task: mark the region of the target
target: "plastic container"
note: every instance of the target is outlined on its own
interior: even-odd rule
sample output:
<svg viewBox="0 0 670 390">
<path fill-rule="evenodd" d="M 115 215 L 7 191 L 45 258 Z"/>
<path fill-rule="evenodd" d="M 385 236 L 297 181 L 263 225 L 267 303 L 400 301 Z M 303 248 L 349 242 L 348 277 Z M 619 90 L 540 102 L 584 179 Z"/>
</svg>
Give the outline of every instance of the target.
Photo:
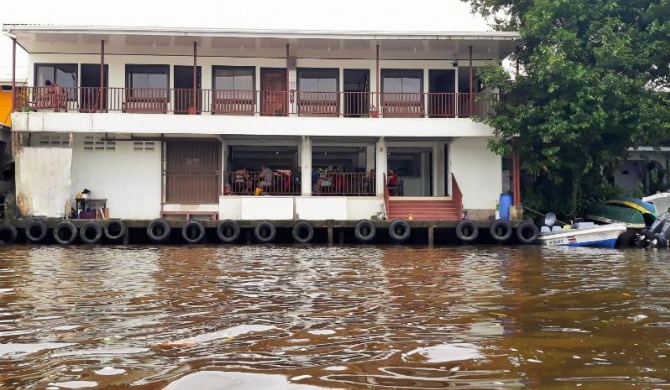
<svg viewBox="0 0 670 390">
<path fill-rule="evenodd" d="M 510 209 L 512 205 L 512 195 L 508 194 L 502 194 L 500 195 L 499 204 L 499 209 L 500 219 L 503 220 L 509 220 L 510 218 Z"/>
</svg>

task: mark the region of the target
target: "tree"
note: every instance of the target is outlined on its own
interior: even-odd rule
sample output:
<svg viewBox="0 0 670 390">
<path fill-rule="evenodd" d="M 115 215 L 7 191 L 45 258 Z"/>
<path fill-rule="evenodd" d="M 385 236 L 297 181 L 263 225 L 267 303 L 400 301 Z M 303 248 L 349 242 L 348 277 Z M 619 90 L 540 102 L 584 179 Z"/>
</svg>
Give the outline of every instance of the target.
<svg viewBox="0 0 670 390">
<path fill-rule="evenodd" d="M 499 154 L 509 153 L 513 147 L 520 153 L 523 170 L 537 178 L 533 191 L 528 196 L 542 201 L 536 207 L 550 208 L 569 215 L 579 216 L 587 202 L 598 199 L 608 187 L 605 176 L 626 156 L 628 148 L 640 145 L 657 145 L 670 137 L 670 0 L 462 0 L 471 2 L 473 10 L 493 20 L 494 27 L 499 30 L 519 30 L 523 42 L 511 57 L 521 70 L 518 75 L 510 74 L 500 64 L 487 67 L 481 73 L 486 86 L 500 89 L 502 98 L 496 101 L 491 113 L 478 119 L 492 126 L 497 138 L 488 146 Z"/>
</svg>

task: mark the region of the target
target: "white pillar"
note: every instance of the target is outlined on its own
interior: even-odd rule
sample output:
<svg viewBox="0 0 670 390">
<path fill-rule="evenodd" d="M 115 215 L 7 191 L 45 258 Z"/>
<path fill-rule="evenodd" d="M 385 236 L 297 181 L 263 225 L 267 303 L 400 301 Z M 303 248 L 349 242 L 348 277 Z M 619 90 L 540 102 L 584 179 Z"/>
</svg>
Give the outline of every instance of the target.
<svg viewBox="0 0 670 390">
<path fill-rule="evenodd" d="M 370 145 L 366 146 L 366 162 L 365 169 L 366 167 L 366 172 L 368 172 L 373 168 L 375 168 L 375 163 L 376 159 L 375 154 L 375 146 L 373 145 Z"/>
<path fill-rule="evenodd" d="M 227 172 L 229 168 L 227 163 L 228 157 L 228 146 L 227 142 L 223 139 L 221 139 L 221 172 L 220 174 L 221 178 L 220 183 L 221 193 L 223 193 L 223 189 L 229 178 Z"/>
<path fill-rule="evenodd" d="M 301 140 L 300 151 L 301 177 L 301 192 L 302 196 L 312 196 L 312 143 L 310 137 L 306 136 Z"/>
<path fill-rule="evenodd" d="M 381 136 L 377 142 L 376 149 L 376 196 L 384 196 L 384 186 L 385 184 L 384 179 L 387 172 L 387 167 L 388 153 L 385 138 Z"/>
<path fill-rule="evenodd" d="M 443 156 L 441 149 L 442 144 L 438 142 L 433 146 L 432 155 L 432 159 L 431 163 L 433 168 L 432 171 L 433 176 L 432 179 L 432 186 L 433 184 L 432 193 L 436 196 L 443 196 L 442 184 L 442 180 L 444 169 L 443 165 L 440 163 Z"/>
</svg>

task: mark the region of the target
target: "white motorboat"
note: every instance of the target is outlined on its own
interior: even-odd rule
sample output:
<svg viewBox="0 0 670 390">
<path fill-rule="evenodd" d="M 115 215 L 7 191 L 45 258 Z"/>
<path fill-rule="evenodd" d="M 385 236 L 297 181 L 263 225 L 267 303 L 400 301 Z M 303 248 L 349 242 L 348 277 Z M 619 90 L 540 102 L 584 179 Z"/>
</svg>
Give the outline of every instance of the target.
<svg viewBox="0 0 670 390">
<path fill-rule="evenodd" d="M 596 225 L 591 222 L 580 222 L 575 225 L 575 229 L 571 227 L 568 229 L 556 227 L 541 232 L 538 238 L 538 242 L 543 245 L 556 246 L 590 246 L 615 248 L 617 238 L 628 230 L 624 223 L 615 223 L 603 225 Z"/>
</svg>

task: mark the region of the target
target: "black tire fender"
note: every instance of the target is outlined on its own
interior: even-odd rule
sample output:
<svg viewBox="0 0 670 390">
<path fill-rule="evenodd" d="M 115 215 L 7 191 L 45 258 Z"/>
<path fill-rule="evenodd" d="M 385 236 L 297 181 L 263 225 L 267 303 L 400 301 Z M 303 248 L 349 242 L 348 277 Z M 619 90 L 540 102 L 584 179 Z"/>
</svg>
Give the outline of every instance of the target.
<svg viewBox="0 0 670 390">
<path fill-rule="evenodd" d="M 77 227 L 70 221 L 61 221 L 54 227 L 53 231 L 53 235 L 54 239 L 58 244 L 63 245 L 68 245 L 73 243 L 77 236 Z"/>
<path fill-rule="evenodd" d="M 126 233 L 126 226 L 124 222 L 120 220 L 110 220 L 104 229 L 104 233 L 107 239 L 114 241 L 119 239 L 123 237 Z"/>
<path fill-rule="evenodd" d="M 400 219 L 395 219 L 397 220 L 392 221 L 389 226 L 388 231 L 389 235 L 393 240 L 401 242 L 406 240 L 410 237 L 411 233 L 411 228 L 408 222 L 404 220 Z M 397 231 L 400 230 L 400 232 Z"/>
<path fill-rule="evenodd" d="M 166 241 L 170 235 L 171 231 L 171 227 L 166 220 L 159 218 L 151 221 L 147 227 L 147 234 L 151 241 L 156 243 L 160 243 Z"/>
<path fill-rule="evenodd" d="M 198 221 L 193 220 L 185 223 L 181 230 L 182 236 L 187 243 L 192 244 L 196 244 L 204 239 L 206 232 L 204 225 Z M 195 236 L 192 236 L 190 233 L 194 228 L 196 232 Z"/>
<path fill-rule="evenodd" d="M 103 230 L 101 226 L 97 222 L 93 221 L 89 221 L 82 226 L 79 231 L 79 235 L 80 239 L 84 244 L 88 244 L 90 245 L 98 243 L 101 238 L 103 234 Z M 90 233 L 92 229 L 94 234 L 91 238 Z"/>
<path fill-rule="evenodd" d="M 516 235 L 518 240 L 523 244 L 531 244 L 535 242 L 539 235 L 539 230 L 535 224 L 531 221 L 523 221 L 517 226 L 516 231 Z"/>
<path fill-rule="evenodd" d="M 26 225 L 25 229 L 25 233 L 27 238 L 29 242 L 34 243 L 39 243 L 43 241 L 46 237 L 48 232 L 47 226 L 45 222 L 41 220 L 30 220 Z"/>
<path fill-rule="evenodd" d="M 508 220 L 495 220 L 489 230 L 491 235 L 496 241 L 500 242 L 504 242 L 510 239 L 513 233 L 513 230 L 511 224 Z M 502 229 L 502 233 L 497 232 Z"/>
<path fill-rule="evenodd" d="M 269 243 L 273 241 L 276 235 L 276 229 L 274 225 L 269 221 L 265 220 L 258 223 L 254 229 L 254 235 L 257 240 L 262 243 Z M 268 235 L 263 235 L 263 232 L 268 230 Z"/>
<path fill-rule="evenodd" d="M 376 229 L 373 223 L 369 220 L 361 220 L 356 223 L 355 227 L 354 232 L 356 239 L 362 242 L 366 243 L 372 241 L 375 237 L 376 233 Z"/>
<path fill-rule="evenodd" d="M 224 243 L 234 243 L 239 237 L 241 230 L 239 225 L 235 220 L 227 219 L 229 220 L 220 221 L 217 225 L 216 232 L 219 239 Z M 232 230 L 232 235 L 227 235 L 228 230 Z"/>
<path fill-rule="evenodd" d="M 458 239 L 464 242 L 472 242 L 477 239 L 479 233 L 479 229 L 473 221 L 469 220 L 461 220 L 456 227 L 456 235 Z"/>
<path fill-rule="evenodd" d="M 310 243 L 314 236 L 314 229 L 311 224 L 306 221 L 300 221 L 292 228 L 292 236 L 295 241 L 299 243 Z M 302 236 L 301 234 L 305 229 L 307 232 L 306 236 Z"/>
<path fill-rule="evenodd" d="M 0 222 L 0 237 L 2 237 L 3 244 L 8 245 L 14 244 L 17 240 L 18 235 L 18 231 L 14 225 L 7 221 Z"/>
</svg>

